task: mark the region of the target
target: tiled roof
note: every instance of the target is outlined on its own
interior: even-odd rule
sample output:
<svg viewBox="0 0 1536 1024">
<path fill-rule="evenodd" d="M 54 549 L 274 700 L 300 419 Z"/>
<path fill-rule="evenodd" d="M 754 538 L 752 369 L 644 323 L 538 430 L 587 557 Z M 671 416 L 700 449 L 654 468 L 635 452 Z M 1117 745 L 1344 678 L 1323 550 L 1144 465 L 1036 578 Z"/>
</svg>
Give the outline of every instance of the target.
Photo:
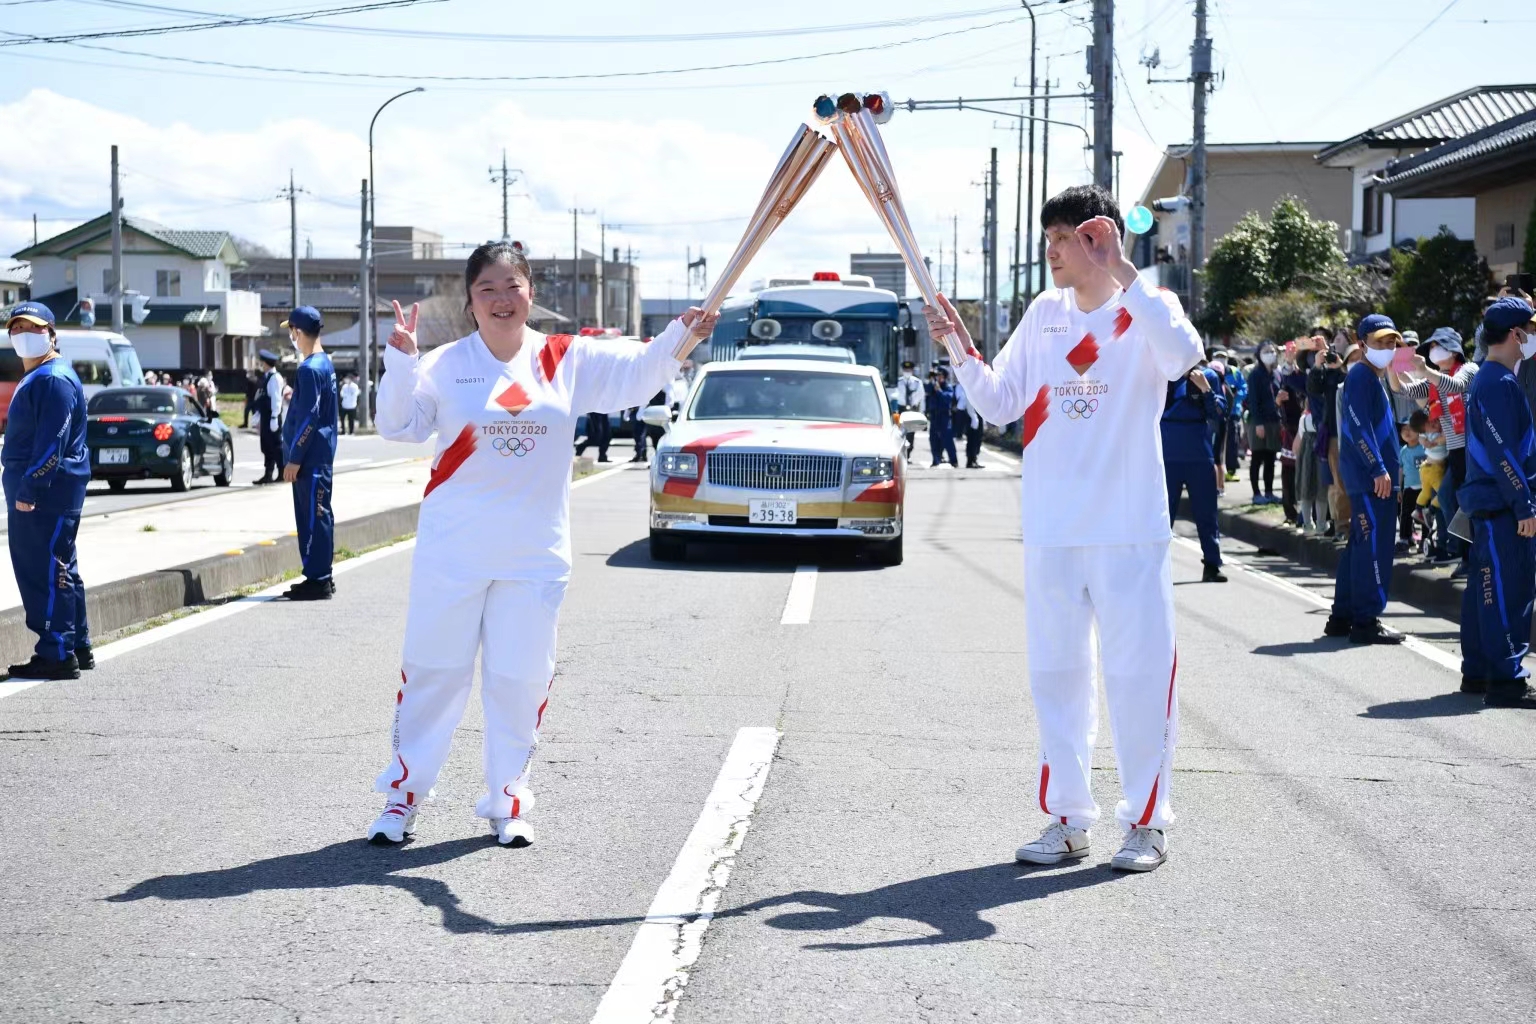
<svg viewBox="0 0 1536 1024">
<path fill-rule="evenodd" d="M 323 311 L 354 312 L 358 310 L 360 299 L 358 289 L 339 287 L 303 287 L 301 278 L 300 302 Z M 292 289 L 286 288 L 261 291 L 261 305 L 264 310 L 281 310 L 285 312 L 292 308 Z M 392 306 L 381 298 L 375 298 L 375 312 L 392 313 Z"/>
<path fill-rule="evenodd" d="M 1317 155 L 1320 161 L 1357 146 L 1397 146 L 1434 145 L 1466 137 L 1508 119 L 1536 109 L 1536 84 L 1475 87 L 1381 124 L 1323 150 Z"/>
<path fill-rule="evenodd" d="M 1382 183 L 1387 189 L 1421 179 L 1434 173 L 1469 163 L 1536 139 L 1536 108 L 1525 113 L 1498 123 L 1466 137 L 1441 144 L 1412 157 L 1389 163 Z"/>
<path fill-rule="evenodd" d="M 213 259 L 219 257 L 230 238 L 229 232 L 214 230 L 188 230 L 174 229 L 143 218 L 123 216 L 123 227 L 142 233 L 197 259 Z M 71 247 L 80 240 L 98 237 L 110 229 L 110 214 L 103 214 L 40 243 L 22 250 L 15 257 L 28 260 L 39 255 L 51 255 L 50 249 L 57 240 L 74 237 Z"/>
</svg>

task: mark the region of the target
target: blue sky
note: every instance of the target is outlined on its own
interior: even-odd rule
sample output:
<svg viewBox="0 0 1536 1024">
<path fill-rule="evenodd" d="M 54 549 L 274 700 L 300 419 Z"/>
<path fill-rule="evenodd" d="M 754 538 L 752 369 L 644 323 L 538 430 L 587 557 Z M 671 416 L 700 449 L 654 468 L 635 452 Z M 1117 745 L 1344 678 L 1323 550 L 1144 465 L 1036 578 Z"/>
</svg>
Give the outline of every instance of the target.
<svg viewBox="0 0 1536 1024">
<path fill-rule="evenodd" d="M 717 268 L 723 263 L 779 152 L 819 91 L 884 88 L 896 99 L 1019 95 L 1029 60 L 1029 25 L 1019 7 L 994 0 L 901 0 L 836 9 L 803 0 L 767 4 L 582 0 L 532 6 L 499 0 L 445 0 L 297 25 L 233 28 L 92 43 L 179 61 L 63 45 L 0 46 L 0 131 L 39 142 L 0 153 L 0 252 L 29 243 L 34 212 L 48 234 L 107 207 L 107 146 L 122 146 L 128 210 L 180 227 L 225 227 L 280 250 L 287 245 L 287 209 L 275 196 L 292 166 L 301 189 L 301 234 L 319 256 L 356 254 L 358 180 L 367 173 L 366 124 L 378 102 L 416 82 L 306 74 L 437 76 L 383 114 L 376 134 L 380 222 L 420 224 L 465 245 L 500 234 L 500 197 L 487 172 L 506 147 L 510 164 L 526 172 L 512 203 L 513 232 L 541 255 L 570 252 L 571 206 L 601 211 L 578 219 L 582 246 L 596 249 L 601 221 L 614 225 L 607 242 L 638 251 L 646 295 L 683 294 L 684 251 L 703 249 Z M 1211 141 L 1334 140 L 1473 84 L 1536 80 L 1536 59 L 1507 41 L 1536 23 L 1521 7 L 1486 0 L 1382 0 L 1341 4 L 1333 0 L 1213 0 L 1210 27 L 1224 79 L 1211 101 Z M 1011 239 L 1017 134 L 984 113 L 900 112 L 884 132 L 925 251 L 949 261 L 958 216 L 961 294 L 978 291 L 982 177 L 990 145 L 1000 147 L 1005 248 Z M 1139 58 L 1160 50 L 1160 78 L 1185 74 L 1193 21 L 1191 0 L 1123 0 L 1117 6 L 1117 147 L 1123 151 L 1122 194 L 1137 196 L 1164 146 L 1189 138 L 1189 86 L 1148 84 Z M 755 266 L 762 271 L 846 269 L 847 252 L 891 248 L 842 167 L 835 165 Z M 198 17 L 107 0 L 0 2 L 2 31 L 44 34 L 188 23 Z M 1063 92 L 1083 92 L 1087 2 L 1036 3 L 1042 60 Z M 164 7 L 250 16 L 341 5 L 343 0 L 162 1 Z M 1049 181 L 1054 189 L 1088 179 L 1081 132 L 1053 128 Z M 1053 117 L 1087 124 L 1082 100 L 1053 106 Z M 488 78 L 632 74 L 626 77 L 494 81 Z M 658 70 L 777 62 L 675 75 Z M 185 62 L 270 66 L 276 73 Z M 847 31 L 844 25 L 907 21 Z"/>
</svg>

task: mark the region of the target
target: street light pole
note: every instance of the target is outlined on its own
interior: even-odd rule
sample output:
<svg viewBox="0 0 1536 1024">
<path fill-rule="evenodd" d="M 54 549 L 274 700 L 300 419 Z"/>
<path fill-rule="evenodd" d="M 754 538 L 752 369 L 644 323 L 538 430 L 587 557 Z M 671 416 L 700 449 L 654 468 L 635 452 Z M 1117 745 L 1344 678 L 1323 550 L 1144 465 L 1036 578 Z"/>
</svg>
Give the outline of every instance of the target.
<svg viewBox="0 0 1536 1024">
<path fill-rule="evenodd" d="M 370 121 L 368 135 L 369 166 L 368 185 L 369 189 L 365 260 L 369 280 L 367 290 L 371 303 L 377 291 L 374 246 L 374 234 L 376 223 L 376 180 L 374 168 L 374 127 L 379 116 L 387 106 L 404 96 L 425 91 L 424 87 L 415 87 L 392 96 L 379 106 Z M 360 332 L 359 343 L 369 347 L 371 356 L 376 356 L 376 341 L 371 307 L 364 322 L 366 326 L 364 331 Z M 378 360 L 372 357 L 369 361 L 372 371 L 377 373 Z M 364 391 L 366 396 L 368 382 L 364 382 Z"/>
<path fill-rule="evenodd" d="M 1021 246 L 1021 209 L 1023 205 L 1023 173 L 1025 158 L 1023 134 L 1027 123 L 1020 119 L 1019 164 L 1020 172 L 1018 182 L 1015 209 L 1015 226 L 1012 264 L 1010 270 L 1013 285 L 1010 306 L 1010 326 L 1016 325 L 1022 318 L 1023 309 L 1020 299 L 1020 280 L 1021 264 L 1028 265 Z M 1033 196 L 1034 98 L 1036 71 L 1037 41 L 1035 14 L 1028 0 L 1021 0 L 1021 4 L 1029 15 L 1031 31 L 1029 120 L 1027 126 L 1029 131 L 1030 221 L 1033 221 Z"/>
</svg>

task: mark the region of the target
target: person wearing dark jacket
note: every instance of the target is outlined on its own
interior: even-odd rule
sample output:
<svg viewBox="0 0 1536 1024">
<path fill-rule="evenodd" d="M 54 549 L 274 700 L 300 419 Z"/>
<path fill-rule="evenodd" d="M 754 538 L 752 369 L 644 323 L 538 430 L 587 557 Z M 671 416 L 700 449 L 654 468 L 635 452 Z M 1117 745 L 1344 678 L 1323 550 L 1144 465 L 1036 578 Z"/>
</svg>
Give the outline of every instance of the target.
<svg viewBox="0 0 1536 1024">
<path fill-rule="evenodd" d="M 1536 596 L 1536 499 L 1531 491 L 1536 482 L 1536 429 L 1515 369 L 1536 355 L 1536 312 L 1525 300 L 1509 296 L 1493 304 L 1484 315 L 1484 336 L 1489 354 L 1474 380 L 1466 404 L 1467 478 L 1458 495 L 1461 508 L 1471 517 L 1473 537 L 1461 618 L 1462 692 L 1483 692 L 1488 706 L 1536 708 L 1536 689 L 1531 688 L 1523 661 L 1530 648 L 1533 600 Z"/>
<path fill-rule="evenodd" d="M 1328 497 L 1327 504 L 1334 521 L 1334 532 L 1344 528 L 1346 499 L 1340 494 L 1340 482 L 1337 478 L 1338 442 L 1337 393 L 1346 378 L 1340 354 L 1330 348 L 1326 330 L 1317 327 L 1312 334 L 1313 345 L 1317 346 L 1317 356 L 1307 376 L 1308 406 L 1317 435 L 1314 449 L 1318 459 L 1319 486 L 1326 489 Z"/>
<path fill-rule="evenodd" d="M 282 444 L 285 461 L 283 479 L 293 485 L 293 501 L 304 577 L 284 594 L 289 600 L 327 600 L 336 592 L 332 571 L 334 553 L 334 520 L 331 504 L 338 426 L 338 388 L 334 367 L 321 341 L 322 320 L 315 307 L 303 306 L 296 308 L 280 326 L 289 329 L 291 340 L 303 358 L 297 368 L 289 413 L 282 425 Z"/>
<path fill-rule="evenodd" d="M 1396 483 L 1399 478 L 1399 438 L 1384 377 L 1402 337 L 1389 317 L 1373 313 L 1361 319 L 1357 330 L 1366 356 L 1351 368 L 1343 383 L 1339 414 L 1339 463 L 1341 480 L 1350 502 L 1351 511 L 1348 542 L 1338 565 L 1333 606 L 1324 631 L 1327 636 L 1348 636 L 1353 644 L 1401 644 L 1404 635 L 1381 624 L 1378 618 L 1385 607 L 1395 551 Z"/>
<path fill-rule="evenodd" d="M 1221 571 L 1222 557 L 1220 552 L 1213 433 L 1226 412 L 1221 379 L 1214 370 L 1197 366 L 1186 377 L 1170 382 L 1160 426 L 1170 520 L 1175 520 L 1184 488 L 1189 490 L 1192 515 L 1196 525 L 1202 550 L 1203 568 L 1202 582 L 1226 582 L 1227 578 Z"/>
<path fill-rule="evenodd" d="M 925 407 L 928 411 L 930 444 L 933 468 L 943 464 L 946 454 L 951 466 L 959 466 L 953 430 L 953 410 L 955 402 L 955 391 L 949 380 L 948 371 L 942 367 L 936 371 L 933 380 L 925 387 Z"/>
<path fill-rule="evenodd" d="M 1276 399 L 1281 419 L 1280 454 L 1282 503 L 1287 522 L 1299 526 L 1300 514 L 1297 503 L 1298 493 L 1296 441 L 1301 432 L 1301 418 L 1306 404 L 1306 374 L 1299 364 L 1303 353 L 1291 351 L 1289 345 L 1277 378 Z"/>
<path fill-rule="evenodd" d="M 91 470 L 86 442 L 87 411 L 82 385 L 67 360 L 59 358 L 54 314 L 42 303 L 22 302 L 11 310 L 7 326 L 11 344 L 25 371 L 11 398 L 4 446 L 0 450 L 8 528 L 7 543 L 28 629 L 39 636 L 31 660 L 8 668 L 9 677 L 52 680 L 79 678 L 80 670 L 95 667 L 87 626 L 84 587 L 77 567 L 76 538 Z"/>
<path fill-rule="evenodd" d="M 1250 455 L 1250 474 L 1254 504 L 1273 504 L 1281 502 L 1274 492 L 1274 469 L 1280 448 L 1281 418 L 1276 398 L 1275 368 L 1278 360 L 1278 351 L 1272 343 L 1266 341 L 1258 348 L 1258 361 L 1251 370 L 1248 379 L 1246 405 Z M 1261 474 L 1264 487 L 1260 489 Z"/>
</svg>

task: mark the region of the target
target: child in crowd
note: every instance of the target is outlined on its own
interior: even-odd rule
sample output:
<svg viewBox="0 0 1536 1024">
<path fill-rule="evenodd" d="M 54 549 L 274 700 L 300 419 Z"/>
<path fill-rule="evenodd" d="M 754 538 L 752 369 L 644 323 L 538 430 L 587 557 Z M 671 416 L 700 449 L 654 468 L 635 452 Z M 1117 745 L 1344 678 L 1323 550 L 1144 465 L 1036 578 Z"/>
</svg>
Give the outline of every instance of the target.
<svg viewBox="0 0 1536 1024">
<path fill-rule="evenodd" d="M 1418 498 L 1418 507 L 1424 512 L 1426 528 L 1433 524 L 1433 531 L 1426 531 L 1430 538 L 1430 559 L 1444 559 L 1446 555 L 1446 525 L 1436 495 L 1445 478 L 1448 454 L 1443 435 L 1437 425 L 1432 429 L 1426 418 L 1425 429 L 1420 432 L 1420 442 L 1424 452 L 1424 459 L 1420 465 L 1420 492 Z"/>
<path fill-rule="evenodd" d="M 1425 451 L 1420 441 L 1420 433 L 1428 424 L 1428 416 L 1423 410 L 1416 410 L 1410 414 L 1408 421 L 1400 426 L 1402 445 L 1400 452 L 1401 479 L 1400 490 L 1399 538 L 1396 548 L 1398 553 L 1407 553 L 1414 545 L 1414 520 L 1421 488 L 1420 466 L 1425 460 Z"/>
</svg>

